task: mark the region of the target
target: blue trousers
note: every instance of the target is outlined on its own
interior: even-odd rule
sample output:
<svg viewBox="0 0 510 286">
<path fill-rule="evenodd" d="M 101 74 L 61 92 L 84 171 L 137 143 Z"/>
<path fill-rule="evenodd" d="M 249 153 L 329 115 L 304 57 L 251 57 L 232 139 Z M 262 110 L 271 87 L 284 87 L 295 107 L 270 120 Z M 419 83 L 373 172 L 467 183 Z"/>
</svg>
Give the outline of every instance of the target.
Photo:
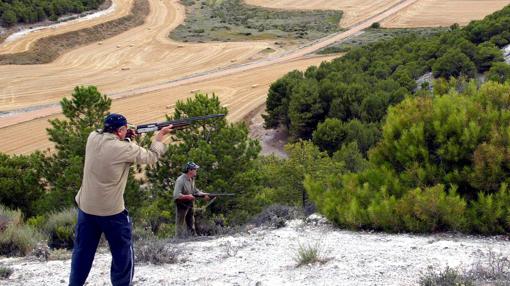
<svg viewBox="0 0 510 286">
<path fill-rule="evenodd" d="M 134 253 L 131 239 L 132 233 L 131 221 L 126 210 L 118 214 L 110 216 L 97 216 L 88 214 L 79 209 L 75 235 L 75 240 L 72 257 L 70 279 L 69 286 L 84 285 L 91 268 L 99 241 L 102 233 L 104 233 L 109 245 L 111 251 L 112 257 L 111 271 L 110 276 L 112 285 L 130 285 L 134 274 Z"/>
</svg>

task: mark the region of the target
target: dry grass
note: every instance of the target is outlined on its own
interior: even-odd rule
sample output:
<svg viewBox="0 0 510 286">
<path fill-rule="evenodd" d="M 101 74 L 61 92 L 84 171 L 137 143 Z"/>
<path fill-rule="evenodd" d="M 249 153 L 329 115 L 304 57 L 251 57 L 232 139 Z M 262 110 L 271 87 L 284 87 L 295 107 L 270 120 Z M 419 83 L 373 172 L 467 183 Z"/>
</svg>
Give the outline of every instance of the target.
<svg viewBox="0 0 510 286">
<path fill-rule="evenodd" d="M 145 17 L 149 14 L 150 10 L 148 0 L 135 0 L 130 14 L 126 16 L 87 28 L 79 30 L 40 39 L 32 46 L 30 50 L 24 52 L 11 54 L 0 54 L 0 65 L 10 64 L 24 65 L 33 64 L 41 64 L 51 62 L 67 51 L 71 49 L 113 37 L 132 28 L 143 24 Z"/>
<path fill-rule="evenodd" d="M 141 240 L 137 242 L 134 246 L 135 250 L 135 261 L 143 263 L 149 263 L 157 265 L 178 263 L 179 261 L 180 250 L 178 248 L 174 247 L 165 240 L 149 239 L 147 240 Z"/>
<path fill-rule="evenodd" d="M 506 257 L 489 250 L 487 255 L 471 266 L 470 269 L 452 268 L 447 266 L 444 270 L 436 271 L 431 267 L 428 272 L 421 276 L 419 281 L 419 285 L 424 286 L 452 286 L 463 285 L 467 286 L 474 285 L 498 285 L 496 286 L 510 285 L 510 260 Z"/>
<path fill-rule="evenodd" d="M 311 244 L 303 244 L 299 243 L 294 259 L 297 264 L 296 267 L 300 267 L 305 265 L 309 265 L 317 263 L 321 264 L 325 263 L 330 260 L 324 256 L 324 250 L 320 242 L 316 242 Z"/>
</svg>

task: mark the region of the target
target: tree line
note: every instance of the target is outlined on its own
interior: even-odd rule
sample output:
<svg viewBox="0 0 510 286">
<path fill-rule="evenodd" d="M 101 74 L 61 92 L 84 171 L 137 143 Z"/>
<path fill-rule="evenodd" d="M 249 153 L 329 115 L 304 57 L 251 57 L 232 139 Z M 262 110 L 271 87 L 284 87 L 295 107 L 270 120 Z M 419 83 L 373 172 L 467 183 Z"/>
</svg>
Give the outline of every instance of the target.
<svg viewBox="0 0 510 286">
<path fill-rule="evenodd" d="M 103 0 L 0 0 L 0 19 L 2 25 L 8 27 L 19 23 L 23 23 L 27 24 L 39 22 L 48 19 L 54 21 L 60 16 L 71 13 L 81 13 L 85 11 L 96 9 L 105 1 Z"/>
<path fill-rule="evenodd" d="M 479 74 L 485 74 L 488 78 L 502 82 L 508 74 L 509 70 L 503 59 L 501 48 L 510 42 L 510 6 L 479 21 L 473 21 L 466 27 L 461 29 L 456 25 L 452 25 L 448 31 L 428 38 L 411 35 L 377 43 L 354 49 L 344 56 L 330 62 L 308 68 L 305 72 L 295 71 L 289 73 L 272 84 L 269 91 L 266 106 L 265 127 L 272 128 L 282 125 L 289 129 L 290 134 L 293 139 L 313 140 L 323 150 L 332 152 L 355 140 L 365 153 L 379 139 L 381 121 L 385 118 L 388 107 L 397 104 L 407 97 L 419 95 L 430 87 L 428 83 L 418 86 L 415 80 L 429 72 L 436 78 L 464 77 L 472 78 Z M 358 134 L 356 141 L 351 133 Z"/>
</svg>

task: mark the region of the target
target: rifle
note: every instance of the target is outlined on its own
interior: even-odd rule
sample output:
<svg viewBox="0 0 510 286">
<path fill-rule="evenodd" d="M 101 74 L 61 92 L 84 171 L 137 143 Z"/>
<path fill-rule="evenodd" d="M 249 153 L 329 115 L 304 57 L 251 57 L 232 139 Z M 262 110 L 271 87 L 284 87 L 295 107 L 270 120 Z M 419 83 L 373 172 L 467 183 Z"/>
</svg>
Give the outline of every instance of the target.
<svg viewBox="0 0 510 286">
<path fill-rule="evenodd" d="M 206 196 L 206 195 L 210 197 L 214 197 L 227 196 L 235 196 L 235 194 L 233 193 L 207 193 L 209 194 L 200 195 L 202 194 L 193 195 L 193 196 L 201 198 Z"/>
<path fill-rule="evenodd" d="M 159 130 L 167 126 L 172 125 L 172 129 L 174 130 L 186 128 L 188 126 L 197 121 L 205 120 L 215 118 L 224 117 L 226 114 L 214 114 L 210 115 L 201 116 L 185 118 L 156 123 L 151 123 L 139 125 L 134 126 L 133 128 L 137 135 L 138 134 L 145 133 Z"/>
</svg>

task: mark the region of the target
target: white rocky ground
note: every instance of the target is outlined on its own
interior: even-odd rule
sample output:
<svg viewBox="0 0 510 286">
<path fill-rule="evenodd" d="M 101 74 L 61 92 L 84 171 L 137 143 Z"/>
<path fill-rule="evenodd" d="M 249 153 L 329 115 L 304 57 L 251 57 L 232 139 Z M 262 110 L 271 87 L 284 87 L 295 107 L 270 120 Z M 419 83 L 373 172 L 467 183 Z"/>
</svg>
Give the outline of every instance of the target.
<svg viewBox="0 0 510 286">
<path fill-rule="evenodd" d="M 489 251 L 497 255 L 510 256 L 510 241 L 504 237 L 475 237 L 456 235 L 405 235 L 343 231 L 336 228 L 316 217 L 310 221 L 296 220 L 288 222 L 287 226 L 278 229 L 254 228 L 247 232 L 203 240 L 168 245 L 168 247 L 178 247 L 182 249 L 179 263 L 159 266 L 153 265 L 136 265 L 134 285 L 345 285 L 415 285 L 421 276 L 431 266 L 441 270 L 445 267 L 469 267 L 474 263 L 486 260 Z M 20 259 L 0 259 L 0 263 L 14 269 L 14 272 L 8 280 L 0 280 L 0 285 L 66 285 L 70 269 L 70 260 L 41 262 L 24 258 Z M 87 285 L 109 285 L 110 256 L 104 248 L 97 254 Z M 295 258 L 299 245 L 314 245 L 320 244 L 327 262 L 297 267 Z"/>
</svg>

